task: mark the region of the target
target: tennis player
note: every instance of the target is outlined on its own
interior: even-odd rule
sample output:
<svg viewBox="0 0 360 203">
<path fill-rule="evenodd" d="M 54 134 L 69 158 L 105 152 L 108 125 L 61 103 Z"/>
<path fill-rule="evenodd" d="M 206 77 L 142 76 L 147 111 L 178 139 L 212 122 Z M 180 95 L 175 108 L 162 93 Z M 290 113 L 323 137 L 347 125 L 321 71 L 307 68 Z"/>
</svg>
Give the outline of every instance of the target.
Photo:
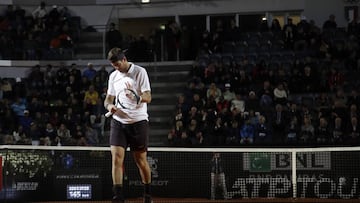
<svg viewBox="0 0 360 203">
<path fill-rule="evenodd" d="M 115 70 L 111 73 L 109 77 L 107 94 L 104 102 L 104 106 L 112 115 L 110 126 L 110 144 L 112 159 L 112 172 L 113 190 L 114 194 L 113 198 L 113 202 L 122 203 L 126 200 L 123 193 L 123 165 L 126 149 L 129 147 L 140 173 L 141 178 L 144 186 L 144 203 L 152 203 L 150 187 L 151 181 L 151 171 L 147 159 L 147 154 L 149 127 L 148 122 L 147 103 L 151 103 L 151 92 L 149 79 L 146 70 L 142 67 L 127 61 L 124 51 L 119 48 L 112 48 L 108 54 L 108 59 Z"/>
</svg>

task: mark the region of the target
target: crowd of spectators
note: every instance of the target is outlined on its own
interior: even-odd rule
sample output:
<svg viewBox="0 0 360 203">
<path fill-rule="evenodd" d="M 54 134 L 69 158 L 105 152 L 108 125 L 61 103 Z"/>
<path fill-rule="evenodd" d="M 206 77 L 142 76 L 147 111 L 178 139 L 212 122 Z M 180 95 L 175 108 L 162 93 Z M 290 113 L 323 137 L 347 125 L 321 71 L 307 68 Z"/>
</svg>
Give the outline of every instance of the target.
<svg viewBox="0 0 360 203">
<path fill-rule="evenodd" d="M 34 66 L 29 74 L 27 78 L 2 78 L 0 86 L 0 144 L 7 144 L 52 145 L 67 145 L 98 146 L 103 143 L 107 143 L 107 140 L 103 140 L 106 129 L 106 120 L 104 116 L 103 100 L 105 96 L 107 87 L 108 72 L 104 65 L 98 70 L 94 69 L 93 64 L 89 63 L 83 71 L 75 64 L 68 66 L 61 62 L 57 68 L 50 64 L 45 67 L 38 65 Z"/>
<path fill-rule="evenodd" d="M 329 19 L 324 23 L 322 28 L 317 27 L 313 21 L 309 21 L 304 17 L 295 25 L 290 17 L 282 28 L 275 18 L 270 26 L 262 26 L 259 32 L 243 33 L 235 26 L 226 31 L 220 28 L 214 33 L 204 32 L 201 42 L 201 48 L 186 89 L 178 98 L 173 118 L 171 122 L 172 126 L 167 136 L 168 145 L 173 146 L 255 146 L 259 145 L 272 146 L 313 146 L 336 145 L 360 145 L 360 137 L 359 105 L 360 105 L 358 74 L 359 45 L 360 27 L 355 18 L 346 28 L 338 28 L 334 15 L 330 15 Z"/>
<path fill-rule="evenodd" d="M 73 52 L 74 44 L 79 36 L 79 26 L 72 20 L 72 16 L 67 7 L 59 8 L 56 4 L 50 7 L 43 2 L 41 2 L 38 8 L 31 12 L 24 9 L 19 6 L 8 5 L 4 13 L 0 15 L 0 59 L 25 60 L 67 59 L 71 59 Z"/>
<path fill-rule="evenodd" d="M 180 146 L 204 145 L 208 146 L 241 145 L 357 145 L 360 140 L 358 122 L 360 99 L 358 95 L 359 84 L 356 78 L 358 74 L 359 42 L 360 27 L 355 18 L 346 29 L 338 28 L 334 16 L 330 15 L 322 28 L 317 27 L 313 21 L 309 21 L 304 17 L 295 25 L 290 17 L 284 26 L 280 26 L 278 20 L 274 19 L 269 27 L 265 20 L 259 26 L 259 32 L 243 32 L 235 25 L 235 21 L 231 20 L 229 28 L 225 28 L 221 22 L 217 22 L 213 32 L 205 31 L 195 34 L 186 31 L 186 26 L 180 27 L 173 21 L 168 23 L 164 33 L 155 33 L 146 40 L 141 36 L 135 40 L 123 40 L 121 34 L 112 24 L 107 38 L 109 46 L 136 47 L 128 51 L 129 56 L 137 57 L 132 61 L 151 61 L 150 52 L 138 52 L 146 50 L 159 51 L 155 46 L 159 35 L 165 34 L 166 41 L 167 60 L 176 60 L 178 54 L 182 60 L 191 59 L 197 56 L 186 90 L 179 96 L 167 140 L 169 145 Z M 45 67 L 35 66 L 27 78 L 5 78 L 1 79 L 0 104 L 0 141 L 5 144 L 80 145 L 99 145 L 104 134 L 105 119 L 103 115 L 102 100 L 105 94 L 108 74 L 104 66 L 99 70 L 95 70 L 90 62 L 83 72 L 74 64 L 68 67 L 61 63 L 56 68 L 49 64 Z M 25 11 L 18 6 L 14 9 L 11 4 L 0 20 L 0 54 L 2 58 L 20 59 L 47 59 L 57 55 L 60 48 L 71 47 L 72 30 L 68 21 L 71 16 L 65 7 L 59 11 L 55 4 L 48 13 L 45 4 L 41 3 L 39 7 L 27 16 Z"/>
</svg>

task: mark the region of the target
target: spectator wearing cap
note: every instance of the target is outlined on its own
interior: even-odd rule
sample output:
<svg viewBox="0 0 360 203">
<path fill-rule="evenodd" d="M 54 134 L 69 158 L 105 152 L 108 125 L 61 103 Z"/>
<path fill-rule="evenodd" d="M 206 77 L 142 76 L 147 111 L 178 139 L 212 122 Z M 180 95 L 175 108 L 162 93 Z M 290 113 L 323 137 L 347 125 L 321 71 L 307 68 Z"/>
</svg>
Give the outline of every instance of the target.
<svg viewBox="0 0 360 203">
<path fill-rule="evenodd" d="M 53 5 L 51 10 L 50 11 L 48 15 L 48 21 L 53 23 L 55 24 L 59 24 L 60 22 L 60 11 L 59 13 L 57 5 Z"/>
<path fill-rule="evenodd" d="M 226 83 L 225 86 L 225 88 L 222 94 L 225 100 L 230 102 L 232 100 L 236 98 L 236 96 L 234 92 L 232 91 L 230 83 Z"/>
<path fill-rule="evenodd" d="M 25 84 L 23 80 L 19 77 L 17 77 L 16 80 L 15 84 L 13 86 L 13 92 L 15 97 L 25 98 L 27 94 L 27 89 Z"/>
<path fill-rule="evenodd" d="M 26 133 L 29 134 L 30 132 L 31 123 L 33 123 L 33 119 L 31 118 L 29 110 L 25 109 L 23 113 L 24 113 L 22 117 L 21 115 L 19 118 L 19 125 L 21 125 Z"/>
<path fill-rule="evenodd" d="M 244 110 L 249 111 L 251 110 L 258 111 L 260 110 L 260 106 L 259 99 L 254 91 L 250 91 L 248 96 L 245 102 L 245 107 L 246 109 Z"/>
</svg>

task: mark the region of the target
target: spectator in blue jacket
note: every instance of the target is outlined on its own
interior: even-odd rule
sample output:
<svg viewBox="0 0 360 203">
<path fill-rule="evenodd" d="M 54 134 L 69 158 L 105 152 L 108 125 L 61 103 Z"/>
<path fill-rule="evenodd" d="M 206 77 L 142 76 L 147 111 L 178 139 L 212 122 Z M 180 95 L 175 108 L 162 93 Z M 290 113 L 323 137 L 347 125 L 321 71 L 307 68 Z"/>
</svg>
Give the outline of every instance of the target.
<svg viewBox="0 0 360 203">
<path fill-rule="evenodd" d="M 92 63 L 88 63 L 87 66 L 88 67 L 84 70 L 83 75 L 83 77 L 85 77 L 90 81 L 92 81 L 95 77 L 97 75 L 97 71 L 94 68 Z"/>
<path fill-rule="evenodd" d="M 240 144 L 252 144 L 254 142 L 255 128 L 252 124 L 251 124 L 249 119 L 246 119 L 240 130 Z"/>
</svg>

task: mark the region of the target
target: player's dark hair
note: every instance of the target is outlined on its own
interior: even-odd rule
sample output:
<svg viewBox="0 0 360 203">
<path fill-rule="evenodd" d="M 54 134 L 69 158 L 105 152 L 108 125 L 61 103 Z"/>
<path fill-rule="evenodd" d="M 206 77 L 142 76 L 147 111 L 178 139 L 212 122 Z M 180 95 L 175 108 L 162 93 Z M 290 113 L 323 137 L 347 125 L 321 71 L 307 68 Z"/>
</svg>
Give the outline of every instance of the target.
<svg viewBox="0 0 360 203">
<path fill-rule="evenodd" d="M 125 54 L 124 52 L 126 51 L 124 51 L 119 48 L 113 48 L 109 51 L 107 59 L 112 63 L 114 63 L 125 58 Z"/>
</svg>

